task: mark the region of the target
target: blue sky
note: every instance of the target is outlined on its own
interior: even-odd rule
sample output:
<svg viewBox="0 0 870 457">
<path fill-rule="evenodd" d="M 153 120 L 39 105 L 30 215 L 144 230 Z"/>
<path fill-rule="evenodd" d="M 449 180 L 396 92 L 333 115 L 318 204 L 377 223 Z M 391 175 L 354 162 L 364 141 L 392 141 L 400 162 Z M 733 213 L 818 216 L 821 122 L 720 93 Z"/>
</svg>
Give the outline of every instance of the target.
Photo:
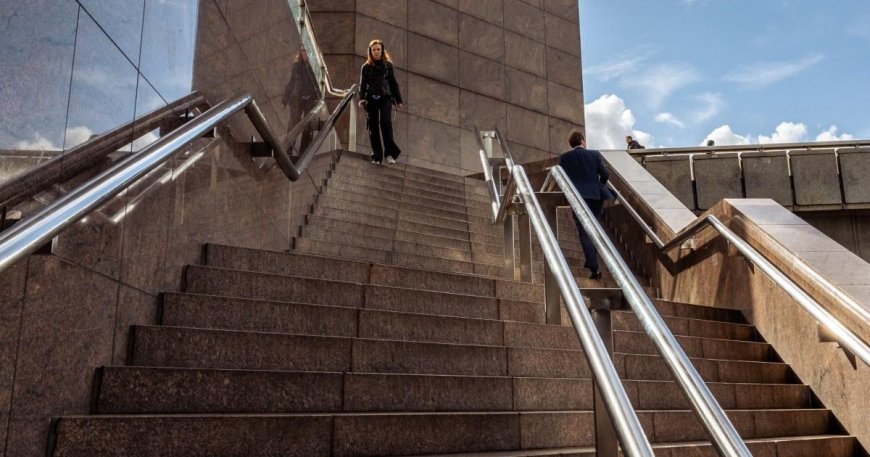
<svg viewBox="0 0 870 457">
<path fill-rule="evenodd" d="M 581 40 L 587 134 L 591 148 L 624 148 L 623 135 L 632 134 L 648 147 L 696 146 L 713 137 L 717 145 L 870 138 L 870 0 L 580 0 Z"/>
</svg>

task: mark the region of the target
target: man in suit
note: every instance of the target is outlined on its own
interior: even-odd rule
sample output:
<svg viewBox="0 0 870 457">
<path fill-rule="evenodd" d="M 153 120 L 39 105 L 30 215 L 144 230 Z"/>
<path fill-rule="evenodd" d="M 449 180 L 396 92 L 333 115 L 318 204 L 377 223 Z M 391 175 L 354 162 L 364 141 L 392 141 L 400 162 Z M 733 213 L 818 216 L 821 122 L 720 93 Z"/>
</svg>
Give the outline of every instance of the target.
<svg viewBox="0 0 870 457">
<path fill-rule="evenodd" d="M 558 163 L 564 170 L 579 193 L 597 219 L 600 214 L 605 200 L 614 198 L 606 186 L 609 176 L 609 172 L 599 151 L 586 149 L 585 137 L 582 132 L 576 131 L 569 136 L 569 144 L 573 149 L 561 155 Z M 591 272 L 590 279 L 601 279 L 601 273 L 598 265 L 596 249 L 575 215 L 574 217 L 580 240 L 586 259 L 585 265 Z"/>
</svg>

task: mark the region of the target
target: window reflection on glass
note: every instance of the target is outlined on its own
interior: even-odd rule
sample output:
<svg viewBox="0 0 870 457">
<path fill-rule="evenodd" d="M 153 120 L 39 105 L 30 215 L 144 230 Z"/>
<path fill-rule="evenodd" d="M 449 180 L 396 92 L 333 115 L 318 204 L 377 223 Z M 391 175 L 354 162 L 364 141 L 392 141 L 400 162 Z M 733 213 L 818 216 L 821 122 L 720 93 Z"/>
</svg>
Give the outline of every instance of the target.
<svg viewBox="0 0 870 457">
<path fill-rule="evenodd" d="M 165 105 L 166 104 L 153 87 L 140 75 L 137 96 L 135 117 L 138 118 Z M 157 140 L 159 137 L 159 129 L 155 129 L 133 140 L 132 148 L 134 152 L 138 151 Z"/>
<path fill-rule="evenodd" d="M 139 52 L 142 30 L 144 0 L 78 0 L 84 9 L 103 29 L 129 59 L 132 63 L 137 64 L 139 60 Z"/>
<path fill-rule="evenodd" d="M 197 0 L 146 0 L 140 71 L 167 102 L 188 94 L 191 90 L 197 18 Z"/>
<path fill-rule="evenodd" d="M 136 70 L 119 50 L 99 28 L 88 15 L 82 14 L 79 19 L 79 23 L 66 132 L 63 149 L 67 150 L 99 134 L 133 119 L 136 92 L 137 74 Z"/>
<path fill-rule="evenodd" d="M 0 150 L 57 151 L 63 146 L 64 129 L 76 32 L 78 8 L 76 2 L 59 2 L 55 0 L 30 0 L 22 2 L 4 2 L 0 10 L 0 94 Z"/>
</svg>

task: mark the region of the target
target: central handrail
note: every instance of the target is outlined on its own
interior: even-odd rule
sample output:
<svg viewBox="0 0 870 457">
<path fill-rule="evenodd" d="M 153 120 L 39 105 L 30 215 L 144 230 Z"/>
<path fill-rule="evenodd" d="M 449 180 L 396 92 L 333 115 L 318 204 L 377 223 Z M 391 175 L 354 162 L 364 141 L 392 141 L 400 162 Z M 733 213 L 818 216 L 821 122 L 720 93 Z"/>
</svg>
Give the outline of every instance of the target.
<svg viewBox="0 0 870 457">
<path fill-rule="evenodd" d="M 255 128 L 272 147 L 276 161 L 286 176 L 293 181 L 299 179 L 341 115 L 355 95 L 356 86 L 352 86 L 328 119 L 325 126 L 314 139 L 295 164 L 274 135 L 266 119 L 250 94 L 245 94 L 218 104 L 174 131 L 145 147 L 138 153 L 116 164 L 62 197 L 0 234 L 0 273 L 23 257 L 32 253 L 63 230 L 117 195 L 130 185 L 168 160 L 179 150 L 192 141 L 208 132 L 237 112 L 244 110 Z"/>
<path fill-rule="evenodd" d="M 611 185 L 609 185 L 624 208 L 653 242 L 660 252 L 665 253 L 683 244 L 708 226 L 713 228 L 753 264 L 758 266 L 771 280 L 792 298 L 822 326 L 831 331 L 838 343 L 870 367 L 870 346 L 860 338 L 794 282 L 747 242 L 732 231 L 714 215 L 710 214 L 698 218 L 676 234 L 668 242 L 663 242 L 623 195 Z M 790 258 L 790 265 L 801 273 L 810 278 L 815 285 L 864 322 L 870 322 L 870 312 L 817 272 L 799 257 Z"/>
<path fill-rule="evenodd" d="M 547 191 L 555 185 L 564 193 L 572 209 L 594 244 L 625 295 L 626 300 L 634 311 L 644 331 L 648 334 L 705 427 L 713 445 L 721 456 L 752 456 L 747 447 L 657 311 L 654 306 L 561 167 L 557 165 L 551 168 L 541 191 Z M 592 332 L 583 318 L 585 309 L 573 297 L 581 295 L 550 227 L 530 209 L 539 205 L 533 192 L 523 190 L 528 181 L 523 168 L 513 163 L 509 146 L 497 130 L 495 134 L 498 139 L 512 178 L 509 182 L 499 209 L 494 212 L 494 222 L 501 222 L 506 215 L 505 207 L 511 203 L 513 189 L 518 188 L 551 270 L 555 275 L 576 331 L 582 342 L 585 335 Z M 609 392 L 613 397 L 606 403 L 618 435 L 627 455 L 645 455 L 642 440 L 633 436 L 634 430 L 628 425 L 636 415 L 630 404 L 623 410 L 617 392 Z M 599 364 L 609 360 L 607 354 L 598 352 L 593 343 L 591 353 L 584 342 L 592 367 L 592 359 L 600 357 Z M 615 381 L 606 378 L 607 366 L 600 374 L 592 371 L 601 388 L 605 387 L 604 382 L 620 382 L 617 376 Z M 480 151 L 484 169 L 488 169 L 489 161 L 485 152 Z M 639 447 L 630 449 L 624 439 L 633 439 Z M 483 174 L 489 180 L 493 179 L 492 172 Z M 572 286 L 565 287 L 569 277 Z M 485 146 L 480 142 L 481 150 Z"/>
<path fill-rule="evenodd" d="M 654 456 L 653 451 L 627 395 L 589 311 L 585 306 L 585 301 L 567 262 L 559 247 L 557 238 L 548 223 L 522 166 L 515 165 L 503 137 L 496 133 L 506 157 L 505 163 L 509 168 L 509 180 L 498 208 L 494 208 L 494 223 L 501 223 L 509 216 L 509 207 L 513 205 L 514 197 L 519 197 L 543 250 L 547 263 L 554 274 L 576 333 L 583 349 L 593 376 L 624 452 L 628 456 Z M 481 151 L 481 158 L 484 171 L 489 167 L 489 158 Z M 488 183 L 493 196 L 497 197 L 489 174 Z"/>
<path fill-rule="evenodd" d="M 544 184 L 542 191 L 556 185 L 565 195 L 574 213 L 589 236 L 617 283 L 625 295 L 640 324 L 660 353 L 695 412 L 699 415 L 714 446 L 721 456 L 750 456 L 751 453 L 682 348 L 629 268 L 582 198 L 561 166 L 557 165 L 552 167 Z"/>
</svg>

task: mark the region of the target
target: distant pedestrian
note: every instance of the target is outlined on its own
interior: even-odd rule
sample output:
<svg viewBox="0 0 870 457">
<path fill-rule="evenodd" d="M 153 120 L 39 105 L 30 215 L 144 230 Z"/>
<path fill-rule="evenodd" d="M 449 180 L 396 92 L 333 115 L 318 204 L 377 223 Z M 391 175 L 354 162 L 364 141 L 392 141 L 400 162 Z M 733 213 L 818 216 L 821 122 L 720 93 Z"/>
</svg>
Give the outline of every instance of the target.
<svg viewBox="0 0 870 457">
<path fill-rule="evenodd" d="M 394 164 L 401 153 L 393 138 L 392 115 L 393 104 L 400 110 L 404 107 L 398 83 L 395 76 L 395 69 L 392 63 L 390 55 L 385 49 L 383 41 L 376 39 L 369 43 L 367 51 L 367 59 L 361 69 L 359 88 L 359 106 L 365 109 L 372 153 L 372 164 L 382 164 L 385 155 L 387 163 Z"/>
<path fill-rule="evenodd" d="M 634 139 L 630 135 L 625 137 L 625 140 L 627 144 L 627 149 L 631 150 L 632 149 L 645 149 L 645 147 L 638 142 L 638 141 Z"/>
<path fill-rule="evenodd" d="M 708 147 L 712 147 L 715 146 L 715 141 L 712 139 L 708 139 L 706 143 L 707 148 Z"/>
<path fill-rule="evenodd" d="M 576 131 L 569 136 L 569 144 L 573 149 L 561 155 L 558 163 L 564 170 L 579 193 L 595 217 L 599 218 L 605 200 L 614 198 L 606 185 L 610 175 L 600 151 L 586 149 L 585 137 L 582 132 Z M 574 215 L 576 225 L 586 261 L 584 266 L 591 271 L 590 279 L 601 279 L 601 274 L 597 259 L 597 250 L 588 235 L 582 227 L 578 218 Z"/>
</svg>

